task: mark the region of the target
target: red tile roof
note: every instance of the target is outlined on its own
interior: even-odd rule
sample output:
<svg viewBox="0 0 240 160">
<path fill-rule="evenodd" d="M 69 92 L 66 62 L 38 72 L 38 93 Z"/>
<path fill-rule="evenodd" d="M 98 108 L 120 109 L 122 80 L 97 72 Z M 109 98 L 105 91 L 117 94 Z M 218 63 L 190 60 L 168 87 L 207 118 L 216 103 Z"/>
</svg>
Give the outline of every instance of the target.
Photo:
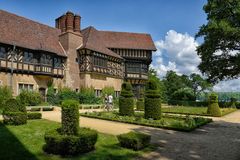
<svg viewBox="0 0 240 160">
<path fill-rule="evenodd" d="M 50 52 L 55 53 L 61 56 L 66 56 L 59 42 L 59 36 L 61 33 L 60 29 L 53 28 L 25 18 L 2 10 L 0 10 L 0 42 L 25 48 L 27 48 L 35 50 L 41 50 Z"/>
<path fill-rule="evenodd" d="M 104 41 L 104 44 L 109 48 L 117 48 L 130 49 L 134 49 L 151 50 L 156 50 L 156 48 L 150 35 L 151 34 L 136 33 L 122 32 L 104 31 L 99 31 L 100 33 L 100 35 Z"/>
<path fill-rule="evenodd" d="M 151 50 L 155 51 L 156 49 L 151 37 L 149 34 L 133 33 L 121 32 L 101 31 L 96 30 L 94 27 L 90 26 L 81 31 L 81 32 L 83 36 L 83 46 L 80 48 L 85 48 L 97 51 L 112 56 L 119 58 L 121 58 L 119 55 L 109 49 L 110 48 L 134 49 Z"/>
</svg>

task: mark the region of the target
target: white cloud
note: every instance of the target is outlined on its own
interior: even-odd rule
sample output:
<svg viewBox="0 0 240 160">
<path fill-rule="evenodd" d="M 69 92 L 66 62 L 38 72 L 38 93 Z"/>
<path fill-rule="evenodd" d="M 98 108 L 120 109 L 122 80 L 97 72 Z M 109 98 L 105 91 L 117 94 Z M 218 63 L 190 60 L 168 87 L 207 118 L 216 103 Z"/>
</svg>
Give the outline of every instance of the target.
<svg viewBox="0 0 240 160">
<path fill-rule="evenodd" d="M 179 33 L 173 30 L 169 30 L 166 35 L 164 40 L 159 40 L 155 42 L 156 48 L 157 46 L 157 51 L 154 56 L 155 60 L 156 58 L 155 64 L 152 65 L 153 68 L 157 70 L 158 75 L 161 77 L 165 76 L 166 72 L 169 70 L 173 70 L 177 72 L 179 74 L 184 74 L 199 73 L 197 66 L 200 62 L 200 58 L 198 57 L 196 52 L 196 48 L 198 45 L 194 38 L 186 33 L 185 34 Z"/>
<path fill-rule="evenodd" d="M 240 90 L 240 78 L 236 79 L 226 81 L 222 81 L 215 85 L 213 89 L 214 91 L 219 92 L 237 92 L 235 91 L 239 92 Z"/>
<path fill-rule="evenodd" d="M 181 75 L 182 74 L 186 74 L 188 75 L 192 73 L 197 73 L 201 74 L 197 67 L 200 63 L 200 59 L 197 54 L 196 49 L 198 45 L 197 41 L 195 41 L 194 37 L 193 37 L 186 33 L 185 34 L 179 33 L 173 30 L 169 30 L 166 34 L 165 38 L 157 41 L 155 43 L 157 50 L 153 55 L 153 62 L 151 66 L 153 68 L 157 71 L 157 73 L 160 77 L 164 77 L 167 72 L 167 71 L 172 70 L 176 72 Z M 213 87 L 214 91 L 221 92 L 229 92 L 240 91 L 240 78 L 238 79 L 231 80 L 227 81 L 224 81 L 220 82 Z M 232 51 L 231 55 L 235 55 L 237 53 L 234 51 Z M 219 51 L 215 54 L 218 55 L 223 53 Z"/>
</svg>

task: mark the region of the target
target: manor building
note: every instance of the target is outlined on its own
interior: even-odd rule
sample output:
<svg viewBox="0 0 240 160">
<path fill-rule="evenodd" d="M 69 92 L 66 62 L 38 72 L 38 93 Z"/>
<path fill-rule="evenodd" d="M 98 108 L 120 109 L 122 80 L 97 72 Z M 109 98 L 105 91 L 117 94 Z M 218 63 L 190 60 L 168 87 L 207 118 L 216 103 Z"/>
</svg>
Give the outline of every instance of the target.
<svg viewBox="0 0 240 160">
<path fill-rule="evenodd" d="M 6 85 L 11 87 L 15 96 L 19 94 L 23 89 L 30 90 L 38 90 L 44 96 L 47 91 L 48 84 L 52 82 L 57 90 L 62 87 L 69 87 L 78 92 L 81 87 L 94 87 L 97 96 L 101 95 L 101 92 L 104 87 L 114 87 L 115 94 L 118 95 L 123 81 L 127 81 L 131 82 L 136 93 L 144 84 L 148 78 L 148 73 L 149 65 L 152 60 L 152 52 L 156 50 L 150 34 L 104 31 L 100 31 L 91 26 L 81 30 L 81 16 L 68 12 L 55 20 L 56 25 L 55 28 L 36 22 L 8 12 L 0 10 L 0 85 Z"/>
</svg>

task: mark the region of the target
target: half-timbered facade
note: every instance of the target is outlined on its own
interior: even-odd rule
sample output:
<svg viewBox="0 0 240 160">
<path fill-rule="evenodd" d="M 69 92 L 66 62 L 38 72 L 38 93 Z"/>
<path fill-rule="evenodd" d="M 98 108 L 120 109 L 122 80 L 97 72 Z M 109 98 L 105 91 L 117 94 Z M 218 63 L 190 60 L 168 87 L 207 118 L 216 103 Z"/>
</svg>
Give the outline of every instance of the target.
<svg viewBox="0 0 240 160">
<path fill-rule="evenodd" d="M 81 16 L 68 12 L 56 19 L 56 28 L 50 27 L 16 15 L 0 10 L 0 85 L 7 85 L 13 88 L 14 95 L 19 94 L 22 89 L 34 90 L 38 90 L 44 95 L 46 94 L 47 86 L 50 81 L 54 83 L 56 90 L 61 87 L 67 86 L 77 91 L 82 87 L 93 87 L 96 91 L 97 95 L 100 95 L 103 88 L 109 86 L 114 87 L 117 95 L 121 89 L 121 85 L 124 80 L 128 81 L 132 83 L 136 92 L 145 83 L 148 78 L 148 69 L 151 62 L 152 52 L 156 50 L 153 42 L 149 34 L 145 34 L 121 32 L 100 31 L 91 26 L 81 30 L 80 26 Z"/>
</svg>

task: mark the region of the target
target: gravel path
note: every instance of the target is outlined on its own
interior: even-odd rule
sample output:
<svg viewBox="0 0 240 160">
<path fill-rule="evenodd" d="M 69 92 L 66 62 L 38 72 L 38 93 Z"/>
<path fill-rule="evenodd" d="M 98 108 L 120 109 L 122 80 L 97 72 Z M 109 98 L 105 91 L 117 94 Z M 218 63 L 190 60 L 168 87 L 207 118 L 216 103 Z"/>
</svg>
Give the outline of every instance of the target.
<svg viewBox="0 0 240 160">
<path fill-rule="evenodd" d="M 141 126 L 108 121 L 89 118 L 81 117 L 80 120 L 80 124 L 81 126 L 93 128 L 101 132 L 115 135 L 128 132 L 132 130 L 137 131 L 148 133 L 152 135 L 152 142 L 157 146 L 157 150 L 153 152 L 144 155 L 138 159 L 145 160 L 153 160 L 157 159 L 164 160 L 240 160 L 240 110 L 220 118 L 214 118 L 214 122 L 204 126 L 192 132 L 188 133 L 154 128 Z M 43 112 L 43 118 L 51 120 L 60 122 L 60 118 L 61 114 L 59 110 L 55 111 L 49 112 Z"/>
</svg>

